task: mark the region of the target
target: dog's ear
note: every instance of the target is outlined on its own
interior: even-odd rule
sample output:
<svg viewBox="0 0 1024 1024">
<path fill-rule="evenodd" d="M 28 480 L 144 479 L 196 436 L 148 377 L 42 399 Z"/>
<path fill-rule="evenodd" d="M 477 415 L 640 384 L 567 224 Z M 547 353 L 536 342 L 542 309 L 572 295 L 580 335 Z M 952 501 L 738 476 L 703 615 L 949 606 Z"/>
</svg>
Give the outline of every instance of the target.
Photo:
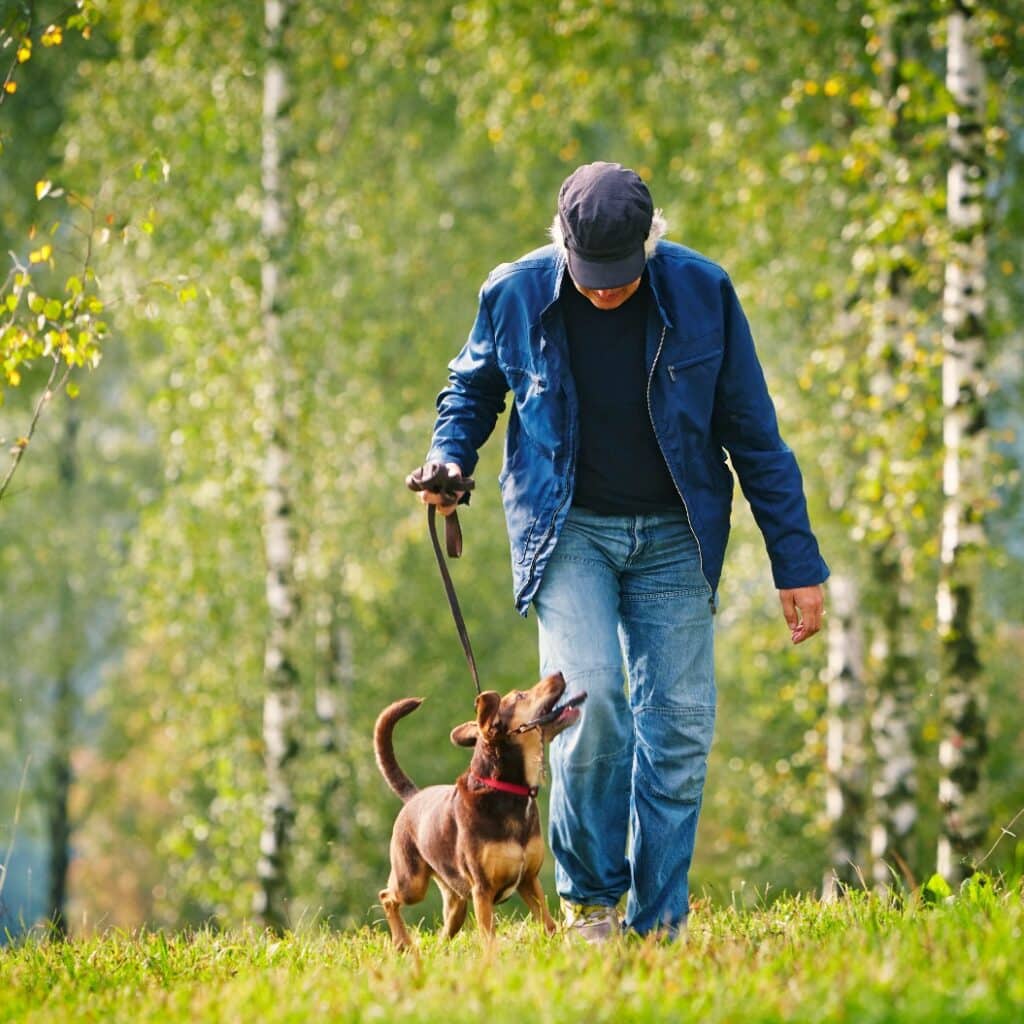
<svg viewBox="0 0 1024 1024">
<path fill-rule="evenodd" d="M 500 723 L 499 716 L 501 701 L 501 695 L 495 691 L 485 691 L 477 696 L 475 704 L 477 716 L 476 723 L 480 734 L 485 736 L 494 731 Z"/>
<path fill-rule="evenodd" d="M 479 731 L 476 721 L 469 721 L 455 727 L 450 734 L 451 742 L 455 745 L 465 747 L 474 747 L 479 736 Z"/>
</svg>

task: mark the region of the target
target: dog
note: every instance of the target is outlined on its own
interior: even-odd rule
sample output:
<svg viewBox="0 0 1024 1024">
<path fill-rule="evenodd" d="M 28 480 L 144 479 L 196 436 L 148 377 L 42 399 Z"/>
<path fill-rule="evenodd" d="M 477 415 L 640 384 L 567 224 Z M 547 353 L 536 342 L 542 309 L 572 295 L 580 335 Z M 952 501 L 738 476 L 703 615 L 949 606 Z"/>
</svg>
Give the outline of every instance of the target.
<svg viewBox="0 0 1024 1024">
<path fill-rule="evenodd" d="M 423 699 L 410 698 L 393 703 L 381 712 L 375 724 L 374 741 L 377 764 L 389 786 L 405 803 L 395 820 L 390 845 L 391 872 L 387 885 L 379 894 L 395 946 L 404 950 L 412 945 L 399 908 L 417 903 L 424 899 L 431 877 L 437 881 L 443 896 L 443 936 L 451 939 L 463 926 L 470 898 L 485 946 L 494 941 L 493 908 L 517 891 L 530 911 L 550 935 L 556 930 L 538 878 L 545 852 L 536 799 L 542 780 L 545 743 L 579 720 L 583 693 L 559 705 L 567 686 L 560 672 L 543 679 L 527 691 L 514 690 L 503 696 L 495 691 L 482 692 L 475 700 L 476 718 L 452 729 L 452 743 L 474 749 L 469 769 L 451 785 L 432 785 L 420 791 L 398 766 L 391 739 L 396 723 L 419 707 Z"/>
</svg>

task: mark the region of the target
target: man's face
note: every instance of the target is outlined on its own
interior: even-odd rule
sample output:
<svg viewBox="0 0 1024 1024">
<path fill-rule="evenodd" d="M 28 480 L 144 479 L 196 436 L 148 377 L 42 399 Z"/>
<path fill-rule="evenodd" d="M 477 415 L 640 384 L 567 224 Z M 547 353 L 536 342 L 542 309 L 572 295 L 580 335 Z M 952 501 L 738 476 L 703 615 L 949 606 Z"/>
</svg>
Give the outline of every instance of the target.
<svg viewBox="0 0 1024 1024">
<path fill-rule="evenodd" d="M 573 280 L 573 283 L 579 292 L 583 295 L 597 308 L 603 310 L 612 310 L 622 305 L 636 292 L 640 285 L 641 277 L 619 287 L 607 289 L 589 289 L 580 285 Z"/>
</svg>

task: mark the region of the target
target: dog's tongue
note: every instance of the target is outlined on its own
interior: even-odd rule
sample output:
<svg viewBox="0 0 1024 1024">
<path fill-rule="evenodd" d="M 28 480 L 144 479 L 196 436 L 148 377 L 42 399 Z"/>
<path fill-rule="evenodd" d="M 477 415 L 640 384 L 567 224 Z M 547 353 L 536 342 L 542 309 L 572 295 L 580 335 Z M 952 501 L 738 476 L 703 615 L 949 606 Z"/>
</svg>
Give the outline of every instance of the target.
<svg viewBox="0 0 1024 1024">
<path fill-rule="evenodd" d="M 568 713 L 581 704 L 587 699 L 587 692 L 584 691 L 566 700 L 552 710 L 546 718 L 552 715 L 555 719 L 563 717 Z"/>
</svg>

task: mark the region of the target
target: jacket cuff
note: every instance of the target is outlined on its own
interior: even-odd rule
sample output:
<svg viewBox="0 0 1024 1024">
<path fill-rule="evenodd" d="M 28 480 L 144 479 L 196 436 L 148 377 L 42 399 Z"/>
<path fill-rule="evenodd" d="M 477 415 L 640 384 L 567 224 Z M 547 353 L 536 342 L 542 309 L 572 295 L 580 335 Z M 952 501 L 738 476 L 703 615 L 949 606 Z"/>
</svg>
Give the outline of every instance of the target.
<svg viewBox="0 0 1024 1024">
<path fill-rule="evenodd" d="M 819 556 L 816 561 L 805 565 L 795 566 L 791 564 L 784 567 L 772 567 L 773 579 L 777 590 L 786 590 L 819 585 L 824 583 L 830 575 L 830 570 L 824 559 Z"/>
</svg>

